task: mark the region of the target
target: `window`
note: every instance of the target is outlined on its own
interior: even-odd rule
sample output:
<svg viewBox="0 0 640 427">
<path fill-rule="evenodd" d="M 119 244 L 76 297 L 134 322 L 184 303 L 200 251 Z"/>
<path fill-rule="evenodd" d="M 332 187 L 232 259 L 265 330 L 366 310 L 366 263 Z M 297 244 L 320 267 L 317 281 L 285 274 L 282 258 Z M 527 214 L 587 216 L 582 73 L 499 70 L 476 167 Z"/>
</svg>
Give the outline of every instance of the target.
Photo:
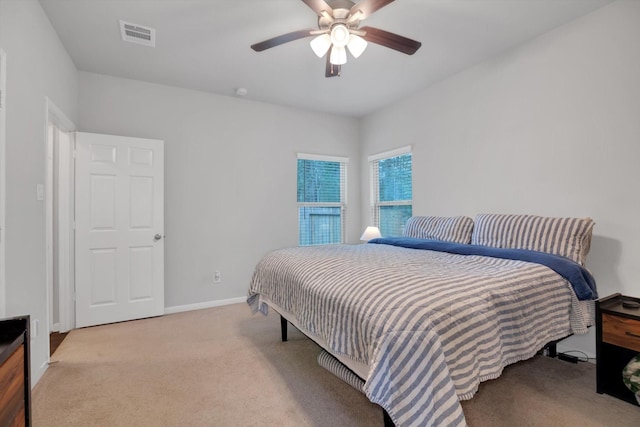
<svg viewBox="0 0 640 427">
<path fill-rule="evenodd" d="M 298 154 L 297 175 L 297 197 L 299 216 L 299 246 L 330 244 L 339 244 L 344 242 L 344 231 L 346 204 L 346 172 L 347 158 L 302 154 Z"/>
<path fill-rule="evenodd" d="M 409 146 L 399 149 L 369 157 L 371 171 L 372 207 L 372 223 L 378 226 L 383 237 L 402 236 L 404 226 L 408 218 L 412 217 L 412 156 Z"/>
</svg>

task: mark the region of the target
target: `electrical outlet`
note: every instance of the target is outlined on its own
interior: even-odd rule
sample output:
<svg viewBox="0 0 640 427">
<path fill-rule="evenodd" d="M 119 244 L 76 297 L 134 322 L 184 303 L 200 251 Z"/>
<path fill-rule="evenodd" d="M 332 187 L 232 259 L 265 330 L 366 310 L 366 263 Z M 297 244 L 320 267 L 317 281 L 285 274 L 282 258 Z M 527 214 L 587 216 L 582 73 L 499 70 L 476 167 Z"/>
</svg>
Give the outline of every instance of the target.
<svg viewBox="0 0 640 427">
<path fill-rule="evenodd" d="M 220 283 L 221 281 L 221 275 L 220 271 L 215 271 L 213 275 L 213 283 Z"/>
</svg>

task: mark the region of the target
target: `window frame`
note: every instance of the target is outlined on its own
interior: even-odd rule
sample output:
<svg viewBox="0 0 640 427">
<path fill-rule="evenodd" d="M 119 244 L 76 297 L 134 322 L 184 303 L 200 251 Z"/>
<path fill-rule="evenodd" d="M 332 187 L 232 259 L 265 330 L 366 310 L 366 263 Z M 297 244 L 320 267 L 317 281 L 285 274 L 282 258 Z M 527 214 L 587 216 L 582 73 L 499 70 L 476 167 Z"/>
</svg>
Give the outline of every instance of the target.
<svg viewBox="0 0 640 427">
<path fill-rule="evenodd" d="M 412 146 L 408 145 L 395 149 L 368 156 L 370 183 L 370 213 L 371 223 L 380 229 L 380 208 L 386 206 L 413 206 L 413 198 L 409 200 L 380 201 L 380 195 L 379 174 L 376 169 L 381 161 L 408 154 L 412 155 Z M 413 157 L 412 160 L 412 180 L 411 184 L 413 188 Z"/>
<path fill-rule="evenodd" d="M 318 161 L 340 163 L 340 202 L 298 202 L 296 198 L 298 221 L 298 246 L 318 246 L 336 244 L 345 244 L 346 228 L 347 198 L 347 174 L 349 159 L 348 157 L 303 153 L 297 153 L 296 164 L 296 178 L 298 173 L 298 160 Z M 301 231 L 300 218 L 300 209 L 309 207 L 312 208 L 340 208 L 340 242 L 334 243 L 324 243 L 305 245 L 300 244 Z"/>
</svg>

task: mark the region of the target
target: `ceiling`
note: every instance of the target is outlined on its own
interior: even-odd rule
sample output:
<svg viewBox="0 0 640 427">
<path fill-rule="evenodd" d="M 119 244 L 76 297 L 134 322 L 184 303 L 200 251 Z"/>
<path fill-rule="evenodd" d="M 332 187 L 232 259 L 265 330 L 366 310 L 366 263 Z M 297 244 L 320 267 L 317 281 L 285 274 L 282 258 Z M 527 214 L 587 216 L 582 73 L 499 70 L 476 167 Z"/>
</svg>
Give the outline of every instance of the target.
<svg viewBox="0 0 640 427">
<path fill-rule="evenodd" d="M 310 38 L 298 40 L 258 53 L 249 48 L 251 44 L 288 32 L 317 27 L 316 13 L 299 0 L 39 0 L 79 71 L 80 70 L 203 91 L 235 97 L 237 88 L 247 88 L 247 99 L 305 109 L 360 117 L 381 108 L 454 74 L 611 2 L 611 0 L 398 0 L 381 9 L 364 21 L 363 25 L 381 28 L 422 42 L 422 46 L 412 57 L 371 43 L 359 59 L 350 58 L 343 67 L 341 77 L 324 78 L 325 59 L 316 57 L 309 46 Z M 158 39 L 155 48 L 123 42 L 120 37 L 119 20 L 154 28 Z"/>
</svg>

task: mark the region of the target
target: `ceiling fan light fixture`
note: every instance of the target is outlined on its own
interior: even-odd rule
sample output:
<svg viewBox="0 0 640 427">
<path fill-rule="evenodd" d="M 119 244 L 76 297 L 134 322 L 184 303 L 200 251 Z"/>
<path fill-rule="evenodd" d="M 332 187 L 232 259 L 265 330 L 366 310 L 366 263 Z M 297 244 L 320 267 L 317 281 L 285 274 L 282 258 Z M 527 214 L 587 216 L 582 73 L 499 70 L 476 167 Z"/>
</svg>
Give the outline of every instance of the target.
<svg viewBox="0 0 640 427">
<path fill-rule="evenodd" d="M 369 43 L 377 44 L 412 56 L 421 46 L 420 42 L 377 28 L 368 26 L 360 27 L 362 21 L 378 10 L 393 2 L 395 0 L 302 0 L 306 5 L 317 14 L 317 28 L 299 30 L 280 35 L 249 46 L 256 52 L 261 52 L 267 49 L 300 39 L 309 37 L 313 37 L 310 46 L 317 56 L 326 58 L 325 77 L 340 76 L 342 65 L 347 63 L 347 49 L 354 58 L 359 58 L 366 49 Z"/>
<path fill-rule="evenodd" d="M 331 36 L 328 34 L 321 34 L 313 39 L 310 43 L 311 48 L 318 57 L 323 57 L 327 52 L 331 46 Z"/>
<path fill-rule="evenodd" d="M 351 34 L 347 46 L 350 52 L 354 58 L 358 58 L 365 50 L 368 44 L 365 39 L 357 35 Z"/>
<path fill-rule="evenodd" d="M 330 37 L 333 47 L 344 48 L 348 43 L 350 38 L 350 34 L 348 29 L 346 25 L 342 24 L 334 25 L 331 31 L 331 35 Z"/>
<path fill-rule="evenodd" d="M 347 62 L 347 58 L 346 51 L 345 47 L 341 47 L 337 46 L 334 45 L 332 49 L 331 50 L 330 59 L 330 63 L 336 65 L 342 65 L 346 63 Z"/>
</svg>

